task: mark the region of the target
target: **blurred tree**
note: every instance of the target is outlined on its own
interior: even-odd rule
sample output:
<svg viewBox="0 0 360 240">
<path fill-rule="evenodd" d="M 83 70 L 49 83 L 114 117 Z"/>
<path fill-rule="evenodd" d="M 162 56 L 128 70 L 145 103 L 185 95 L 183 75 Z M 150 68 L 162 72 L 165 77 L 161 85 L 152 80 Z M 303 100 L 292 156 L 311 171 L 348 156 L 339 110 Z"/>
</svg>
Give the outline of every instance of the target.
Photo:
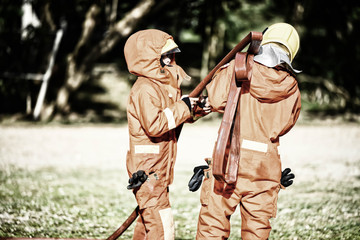
<svg viewBox="0 0 360 240">
<path fill-rule="evenodd" d="M 114 19 L 111 19 L 111 24 L 108 29 L 105 36 L 96 45 L 90 45 L 95 29 L 99 22 L 97 20 L 98 16 L 101 12 L 101 5 L 95 3 L 90 6 L 87 12 L 83 25 L 82 33 L 76 46 L 73 52 L 68 55 L 67 62 L 67 74 L 65 83 L 59 90 L 56 101 L 56 107 L 58 111 L 67 111 L 69 94 L 80 87 L 81 83 L 87 80 L 89 71 L 90 71 L 94 63 L 102 56 L 111 51 L 121 38 L 127 37 L 134 29 L 134 28 L 144 15 L 148 13 L 155 1 L 153 0 L 142 0 L 130 11 L 125 14 L 122 19 L 114 23 Z"/>
<path fill-rule="evenodd" d="M 360 92 L 359 69 L 356 65 L 360 60 L 360 44 L 357 38 L 360 18 L 360 2 L 353 0 L 343 2 L 336 0 L 330 3 L 324 1 L 296 0 L 292 1 L 280 0 L 269 1 L 265 0 L 186 0 L 182 1 L 158 0 L 98 0 L 94 1 L 76 0 L 72 1 L 60 0 L 3 0 L 0 9 L 0 112 L 25 112 L 25 100 L 37 97 L 40 84 L 36 81 L 23 81 L 29 74 L 43 74 L 48 66 L 49 57 L 56 33 L 62 21 L 67 21 L 67 28 L 60 46 L 46 99 L 46 114 L 42 115 L 44 120 L 51 119 L 56 113 L 65 116 L 72 112 L 72 102 L 81 87 L 89 82 L 94 65 L 100 62 L 111 63 L 116 62 L 122 70 L 126 70 L 122 49 L 127 37 L 138 29 L 155 28 L 171 33 L 180 46 L 182 53 L 178 55 L 177 60 L 195 79 L 195 84 L 235 45 L 250 31 L 261 31 L 270 24 L 281 21 L 289 22 L 297 28 L 301 37 L 301 48 L 293 65 L 305 71 L 299 76 L 304 102 L 321 109 L 332 109 L 338 112 L 349 110 L 355 112 L 360 112 Z M 28 25 L 26 37 L 22 28 L 22 5 L 26 2 L 30 3 L 39 22 L 37 27 Z M 194 85 L 184 86 L 188 92 Z M 18 75 L 9 75 L 3 74 L 10 72 Z"/>
<path fill-rule="evenodd" d="M 322 109 L 328 110 L 337 113 L 347 111 L 360 113 L 360 85 L 359 83 L 360 69 L 357 65 L 360 61 L 360 42 L 357 35 L 360 31 L 360 2 L 355 0 L 345 1 L 336 0 L 331 2 L 323 0 L 314 1 L 308 0 L 297 0 L 293 1 L 279 0 L 275 0 L 268 10 L 274 14 L 284 14 L 285 20 L 294 24 L 299 30 L 301 37 L 301 45 L 297 62 L 304 71 L 304 75 L 300 75 L 300 80 L 301 88 L 307 92 L 307 100 L 312 101 L 316 105 L 325 105 Z"/>
<path fill-rule="evenodd" d="M 69 113 L 70 109 L 69 99 L 69 95 L 80 87 L 82 83 L 89 79 L 91 69 L 96 61 L 113 49 L 120 39 L 127 37 L 134 29 L 134 28 L 150 10 L 156 1 L 152 0 L 142 0 L 137 3 L 133 1 L 126 1 L 120 5 L 115 1 L 111 2 L 107 1 L 97 1 L 91 2 L 79 0 L 77 1 L 69 1 L 61 0 L 57 1 L 45 0 L 29 1 L 40 14 L 39 18 L 42 23 L 42 30 L 46 29 L 49 32 L 53 32 L 60 27 L 60 22 L 65 20 L 68 24 L 65 42 L 62 45 L 62 59 L 65 61 L 58 63 L 58 67 L 65 67 L 64 81 L 56 87 L 56 98 L 53 102 L 48 101 L 47 107 L 48 109 L 46 116 L 42 115 L 44 120 L 53 116 L 53 113 Z M 2 71 L 12 71 L 20 73 L 29 71 L 28 65 L 13 70 L 9 65 L 3 64 Z M 8 14 L 11 14 L 12 9 L 19 9 L 21 2 L 19 1 L 17 5 L 9 3 L 12 7 L 1 9 Z M 46 34 L 38 34 L 33 39 L 46 39 Z M 109 19 L 106 18 L 106 10 L 113 8 Z M 31 56 L 26 56 L 25 61 L 30 59 L 33 63 L 35 53 Z M 44 70 L 39 67 L 30 70 L 31 72 Z M 48 61 L 46 54 L 37 54 Z M 22 41 L 17 40 L 16 44 L 21 45 Z M 19 59 L 14 62 L 24 62 Z M 42 61 L 44 67 L 47 61 Z M 20 10 L 17 19 L 21 16 Z M 20 27 L 16 27 L 17 31 L 19 31 Z M 32 45 L 29 49 L 34 49 Z M 43 48 L 39 45 L 39 49 Z M 48 100 L 52 100 L 49 96 Z"/>
</svg>

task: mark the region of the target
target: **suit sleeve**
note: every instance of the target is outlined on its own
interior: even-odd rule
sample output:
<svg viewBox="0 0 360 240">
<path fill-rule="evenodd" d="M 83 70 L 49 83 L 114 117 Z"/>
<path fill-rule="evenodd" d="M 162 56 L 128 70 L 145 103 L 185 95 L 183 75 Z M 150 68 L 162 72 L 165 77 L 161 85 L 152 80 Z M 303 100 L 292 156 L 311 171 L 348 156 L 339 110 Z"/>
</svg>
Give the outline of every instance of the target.
<svg viewBox="0 0 360 240">
<path fill-rule="evenodd" d="M 277 141 L 278 137 L 282 136 L 291 130 L 291 129 L 295 124 L 299 116 L 301 107 L 301 100 L 300 91 L 297 89 L 292 95 L 285 99 L 275 103 L 262 103 L 261 111 L 263 116 L 265 116 L 262 123 L 265 128 L 269 130 L 270 137 L 271 141 Z"/>
<path fill-rule="evenodd" d="M 161 106 L 161 98 L 160 94 L 153 88 L 145 84 L 144 87 L 140 88 L 131 98 L 130 100 L 135 107 L 136 117 L 139 120 L 142 127 L 148 136 L 154 137 L 158 137 L 171 130 L 174 129 L 182 123 L 186 121 L 190 116 L 190 112 L 187 105 L 181 100 L 174 103 L 170 105 L 165 107 Z"/>
<path fill-rule="evenodd" d="M 215 73 L 212 80 L 207 86 L 206 88 L 208 93 L 209 102 L 212 109 L 212 111 L 223 113 L 225 109 L 225 107 L 230 89 L 230 85 L 232 77 L 232 75 L 234 71 L 234 60 L 231 61 L 231 62 L 223 66 L 217 71 Z"/>
<path fill-rule="evenodd" d="M 284 109 L 288 109 L 286 114 L 288 117 L 288 118 L 283 120 L 283 126 L 282 130 L 279 135 L 280 136 L 284 135 L 285 134 L 291 130 L 291 129 L 295 124 L 299 116 L 301 108 L 301 95 L 299 89 L 297 89 L 297 90 L 292 96 L 285 100 L 282 100 L 285 102 L 283 103 L 289 106 L 289 107 Z"/>
</svg>

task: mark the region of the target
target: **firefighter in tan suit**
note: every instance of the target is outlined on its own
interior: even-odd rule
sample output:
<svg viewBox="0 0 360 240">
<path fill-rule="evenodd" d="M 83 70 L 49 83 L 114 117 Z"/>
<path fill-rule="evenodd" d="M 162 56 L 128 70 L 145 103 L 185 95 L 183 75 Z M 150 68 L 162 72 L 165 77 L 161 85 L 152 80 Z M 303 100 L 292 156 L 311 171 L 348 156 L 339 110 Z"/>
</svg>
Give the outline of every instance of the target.
<svg viewBox="0 0 360 240">
<path fill-rule="evenodd" d="M 293 127 L 299 116 L 301 104 L 300 94 L 294 74 L 297 70 L 293 69 L 291 63 L 299 49 L 299 37 L 295 29 L 290 24 L 281 23 L 270 26 L 264 34 L 259 54 L 254 57 L 251 81 L 244 82 L 241 89 L 240 102 L 240 157 L 238 175 L 236 184 L 232 186 L 228 185 L 223 186 L 207 171 L 211 171 L 211 167 L 205 171 L 205 177 L 201 192 L 201 208 L 198 223 L 198 227 L 196 239 L 227 239 L 230 234 L 230 217 L 239 205 L 242 220 L 241 235 L 243 240 L 268 239 L 271 229 L 269 219 L 276 216 L 278 193 L 280 189 L 281 169 L 281 162 L 278 150 L 279 144 L 279 137 L 285 134 Z M 209 102 L 214 111 L 223 112 L 225 107 L 232 77 L 234 73 L 234 60 L 227 65 L 220 69 L 215 74 L 212 81 L 207 87 Z M 215 189 L 226 189 L 221 193 Z"/>
<path fill-rule="evenodd" d="M 138 76 L 136 81 L 131 90 L 128 102 L 127 112 L 130 144 L 130 149 L 127 154 L 127 168 L 130 179 L 128 188 L 132 189 L 140 209 L 140 216 L 135 227 L 133 239 L 174 239 L 174 226 L 169 199 L 168 186 L 173 182 L 173 171 L 177 149 L 176 127 L 190 119 L 192 107 L 197 99 L 182 97 L 180 87 L 181 81 L 191 79 L 175 61 L 175 53 L 180 51 L 170 35 L 159 30 L 142 30 L 130 36 L 125 44 L 124 52 L 129 72 Z M 140 182 L 137 178 L 138 174 L 143 178 Z M 142 184 L 135 184 L 141 182 Z"/>
</svg>

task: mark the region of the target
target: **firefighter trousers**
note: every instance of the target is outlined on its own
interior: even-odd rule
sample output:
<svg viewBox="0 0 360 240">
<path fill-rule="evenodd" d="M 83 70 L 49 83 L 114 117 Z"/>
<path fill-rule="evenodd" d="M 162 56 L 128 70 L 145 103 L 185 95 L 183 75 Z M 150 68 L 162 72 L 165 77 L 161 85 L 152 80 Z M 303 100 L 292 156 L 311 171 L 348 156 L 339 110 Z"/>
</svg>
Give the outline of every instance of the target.
<svg viewBox="0 0 360 240">
<path fill-rule="evenodd" d="M 140 208 L 139 215 L 134 231 L 133 240 L 174 240 L 175 236 L 174 222 L 169 199 L 169 189 L 164 182 L 161 181 L 156 177 L 149 175 L 148 180 L 141 186 L 139 190 L 135 192 L 135 195 Z"/>
<path fill-rule="evenodd" d="M 271 229 L 269 219 L 276 216 L 276 211 L 277 199 L 280 188 L 280 184 L 272 181 L 260 181 L 252 182 L 248 179 L 239 177 L 234 188 L 232 193 L 225 196 L 214 193 L 214 185 L 219 183 L 215 181 L 210 168 L 205 173 L 204 181 L 202 187 L 200 200 L 202 205 L 199 216 L 196 240 L 227 239 L 230 235 L 230 218 L 238 206 L 240 207 L 241 221 L 241 236 L 243 240 L 268 239 Z"/>
</svg>

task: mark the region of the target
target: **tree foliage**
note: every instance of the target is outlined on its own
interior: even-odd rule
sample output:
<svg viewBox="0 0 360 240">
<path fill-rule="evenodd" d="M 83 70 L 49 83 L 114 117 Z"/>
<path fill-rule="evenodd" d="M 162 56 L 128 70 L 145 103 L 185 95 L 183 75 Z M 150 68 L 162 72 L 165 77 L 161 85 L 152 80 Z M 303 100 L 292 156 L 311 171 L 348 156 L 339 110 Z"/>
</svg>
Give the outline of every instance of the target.
<svg viewBox="0 0 360 240">
<path fill-rule="evenodd" d="M 47 67 L 56 32 L 66 22 L 66 29 L 56 58 L 44 104 L 42 120 L 50 120 L 57 116 L 67 117 L 70 113 L 94 106 L 95 104 L 80 105 L 77 98 L 80 91 L 85 91 L 90 100 L 97 82 L 92 73 L 97 63 L 114 64 L 123 72 L 127 71 L 122 52 L 124 43 L 130 34 L 140 29 L 155 28 L 165 31 L 174 36 L 182 51 L 177 58 L 178 63 L 186 69 L 195 79 L 192 85 L 184 86 L 184 90 L 188 91 L 238 42 L 250 31 L 261 31 L 270 24 L 282 21 L 290 23 L 297 28 L 301 38 L 300 52 L 294 62 L 295 67 L 304 70 L 298 77 L 306 110 L 316 110 L 329 111 L 337 113 L 346 111 L 359 112 L 360 94 L 359 69 L 356 65 L 360 60 L 360 45 L 356 35 L 359 31 L 360 5 L 356 0 L 343 2 L 337 0 L 330 3 L 323 1 L 297 0 L 293 1 L 277 0 L 272 1 L 264 0 L 186 0 L 182 1 L 158 0 L 140 0 L 136 1 L 100 0 L 92 1 L 76 0 L 72 1 L 60 0 L 1 0 L 0 13 L 0 114 L 8 114 L 21 113 L 25 116 L 30 116 L 36 102 L 28 99 L 36 99 L 42 81 L 25 80 L 31 74 L 43 74 Z M 22 30 L 22 7 L 25 2 L 30 3 L 40 23 L 39 27 L 29 26 Z M 115 106 L 101 104 L 100 108 L 109 108 Z M 24 30 L 27 34 L 24 38 Z"/>
</svg>

